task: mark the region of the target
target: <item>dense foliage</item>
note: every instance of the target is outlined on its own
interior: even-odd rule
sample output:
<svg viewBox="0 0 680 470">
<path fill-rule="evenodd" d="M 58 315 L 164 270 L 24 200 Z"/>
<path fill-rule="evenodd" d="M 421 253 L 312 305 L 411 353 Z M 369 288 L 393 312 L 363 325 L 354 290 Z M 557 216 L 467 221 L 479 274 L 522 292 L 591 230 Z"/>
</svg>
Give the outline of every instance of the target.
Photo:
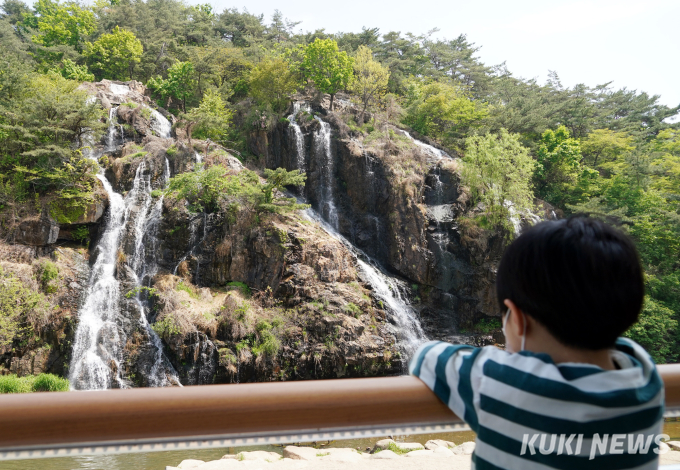
<svg viewBox="0 0 680 470">
<path fill-rule="evenodd" d="M 463 156 L 462 174 L 475 202 L 483 202 L 485 213 L 475 219 L 509 232 L 508 218 L 531 210 L 538 197 L 565 215 L 582 210 L 618 223 L 636 240 L 647 274 L 648 295 L 642 321 L 628 333 L 647 347 L 660 362 L 680 359 L 680 177 L 680 123 L 670 121 L 680 108 L 661 105 L 658 97 L 634 90 L 612 88 L 610 84 L 565 87 L 553 72 L 545 83 L 514 77 L 503 65 L 487 66 L 476 57 L 477 47 L 463 35 L 450 40 L 364 28 L 360 33 L 293 32 L 297 23 L 285 19 L 278 11 L 268 23 L 263 16 L 230 8 L 218 13 L 209 5 L 190 6 L 177 0 L 101 0 L 88 7 L 75 1 L 39 0 L 31 7 L 20 0 L 4 0 L 0 22 L 0 42 L 4 54 L 0 69 L 0 202 L 3 212 L 14 216 L 33 203 L 68 221 L 92 196 L 93 170 L 72 145 L 88 129 L 97 129 L 102 112 L 77 89 L 78 81 L 97 79 L 136 79 L 153 89 L 159 105 L 184 119 L 190 135 L 246 149 L 244 136 L 254 128 L 264 129 L 283 118 L 296 91 L 329 94 L 332 103 L 337 93 L 347 92 L 359 106 L 362 118 L 350 124 L 377 127 L 376 119 L 412 129 Z M 219 167 L 182 175 L 171 184 L 170 191 L 186 196 L 195 210 L 224 210 L 223 204 L 245 204 L 257 211 L 274 211 L 266 189 L 252 173 L 225 177 L 226 170 Z M 267 175 L 276 187 L 286 175 Z"/>
</svg>

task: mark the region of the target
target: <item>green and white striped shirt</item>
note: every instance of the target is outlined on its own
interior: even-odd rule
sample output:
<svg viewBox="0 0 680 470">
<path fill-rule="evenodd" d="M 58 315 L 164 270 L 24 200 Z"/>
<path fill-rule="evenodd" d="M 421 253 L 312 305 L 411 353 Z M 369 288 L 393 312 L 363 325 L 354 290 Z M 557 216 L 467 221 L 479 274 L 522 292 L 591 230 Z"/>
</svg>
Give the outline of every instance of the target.
<svg viewBox="0 0 680 470">
<path fill-rule="evenodd" d="M 611 356 L 618 369 L 609 371 L 593 365 L 574 363 L 555 364 L 549 356 L 526 351 L 512 354 L 492 346 L 481 348 L 430 341 L 420 347 L 409 365 L 411 374 L 420 378 L 446 404 L 477 433 L 476 448 L 472 458 L 472 470 L 497 469 L 518 470 L 576 469 L 581 470 L 634 469 L 658 469 L 658 444 L 663 423 L 664 399 L 663 385 L 652 359 L 639 345 L 628 339 L 619 338 Z"/>
</svg>

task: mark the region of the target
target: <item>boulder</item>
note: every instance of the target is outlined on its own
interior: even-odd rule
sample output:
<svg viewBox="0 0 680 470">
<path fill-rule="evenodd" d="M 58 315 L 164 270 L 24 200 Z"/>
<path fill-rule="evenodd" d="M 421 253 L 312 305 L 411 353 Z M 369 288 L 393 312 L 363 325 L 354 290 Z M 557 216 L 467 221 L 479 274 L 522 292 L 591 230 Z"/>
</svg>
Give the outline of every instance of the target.
<svg viewBox="0 0 680 470">
<path fill-rule="evenodd" d="M 472 454 L 474 450 L 476 445 L 475 442 L 466 442 L 456 447 L 452 449 L 451 449 L 454 454 L 459 455 L 470 455 Z"/>
<path fill-rule="evenodd" d="M 435 455 L 443 456 L 450 457 L 448 456 L 453 456 L 454 454 L 449 448 L 443 447 L 438 447 L 433 451 Z"/>
<path fill-rule="evenodd" d="M 404 456 L 407 457 L 411 458 L 426 457 L 431 457 L 435 456 L 435 455 L 434 451 L 430 450 L 416 450 L 414 451 L 409 452 Z"/>
<path fill-rule="evenodd" d="M 243 464 L 237 460 L 233 459 L 226 459 L 222 460 L 209 461 L 195 468 L 195 470 L 230 470 L 242 467 Z"/>
<path fill-rule="evenodd" d="M 678 451 L 680 450 L 680 441 L 669 441 L 664 444 L 668 445 L 671 449 L 671 450 Z"/>
<path fill-rule="evenodd" d="M 376 442 L 375 447 L 374 445 L 374 450 L 379 449 L 384 450 L 389 448 L 390 444 L 392 444 L 396 445 L 395 441 L 391 439 L 383 439 L 381 440 Z"/>
<path fill-rule="evenodd" d="M 324 453 L 325 451 L 315 449 L 307 447 L 291 446 L 286 446 L 283 451 L 283 457 L 292 459 L 297 460 L 315 460 L 317 457 L 317 453 Z"/>
<path fill-rule="evenodd" d="M 661 442 L 659 444 L 659 452 L 660 454 L 664 454 L 670 452 L 671 450 L 671 448 L 667 443 Z"/>
<path fill-rule="evenodd" d="M 277 461 L 281 459 L 281 455 L 277 453 L 273 452 L 261 451 L 252 451 L 248 452 L 241 452 L 237 455 L 237 459 L 246 461 L 257 460 L 263 460 L 271 462 Z"/>
<path fill-rule="evenodd" d="M 372 455 L 371 458 L 374 459 L 398 459 L 399 457 L 397 454 L 392 451 L 388 450 L 384 450 L 380 452 Z"/>
<path fill-rule="evenodd" d="M 24 219 L 18 226 L 14 234 L 14 242 L 21 244 L 35 246 L 44 246 L 53 244 L 57 241 L 59 233 L 59 226 L 56 221 L 46 214 L 38 218 Z"/>
<path fill-rule="evenodd" d="M 205 463 L 205 461 L 192 459 L 188 459 L 184 460 L 176 467 L 182 470 L 186 470 L 193 469 Z"/>
<path fill-rule="evenodd" d="M 352 463 L 360 461 L 364 459 L 357 451 L 351 448 L 330 448 L 319 451 L 319 453 L 327 453 L 328 455 L 320 458 L 322 460 L 326 460 L 340 462 Z"/>
<path fill-rule="evenodd" d="M 179 467 L 167 466 L 166 465 L 165 470 L 179 470 Z"/>
<path fill-rule="evenodd" d="M 434 450 L 439 447 L 448 448 L 452 448 L 456 447 L 455 443 L 449 441 L 441 440 L 429 440 L 425 445 L 425 449 L 432 450 Z"/>
</svg>

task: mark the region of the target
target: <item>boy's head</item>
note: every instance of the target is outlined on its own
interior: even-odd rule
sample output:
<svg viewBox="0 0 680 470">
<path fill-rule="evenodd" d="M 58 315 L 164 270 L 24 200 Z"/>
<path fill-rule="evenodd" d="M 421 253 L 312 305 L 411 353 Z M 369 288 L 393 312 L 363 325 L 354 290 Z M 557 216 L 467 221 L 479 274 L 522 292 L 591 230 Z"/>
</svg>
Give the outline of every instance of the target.
<svg viewBox="0 0 680 470">
<path fill-rule="evenodd" d="M 518 308 L 541 324 L 558 340 L 566 346 L 589 350 L 597 350 L 612 347 L 616 339 L 636 321 L 642 306 L 644 294 L 643 273 L 636 249 L 631 239 L 618 230 L 598 220 L 584 217 L 573 217 L 568 219 L 540 223 L 525 232 L 506 249 L 499 266 L 496 283 L 498 301 L 502 311 L 506 309 L 504 301 L 509 298 Z"/>
</svg>

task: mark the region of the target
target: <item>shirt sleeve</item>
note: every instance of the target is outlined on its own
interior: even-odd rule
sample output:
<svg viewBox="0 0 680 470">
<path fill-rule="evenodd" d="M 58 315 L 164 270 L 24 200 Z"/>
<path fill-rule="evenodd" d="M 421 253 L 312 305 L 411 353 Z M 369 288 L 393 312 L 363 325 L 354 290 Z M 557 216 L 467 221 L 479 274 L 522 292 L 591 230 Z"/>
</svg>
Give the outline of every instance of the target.
<svg viewBox="0 0 680 470">
<path fill-rule="evenodd" d="M 419 378 L 455 413 L 461 418 L 465 420 L 472 429 L 476 431 L 477 423 L 477 414 L 473 403 L 474 397 L 471 377 L 475 360 L 482 349 L 464 345 L 454 345 L 443 342 L 434 341 L 423 344 L 417 351 L 410 363 L 409 368 L 410 374 Z"/>
</svg>

